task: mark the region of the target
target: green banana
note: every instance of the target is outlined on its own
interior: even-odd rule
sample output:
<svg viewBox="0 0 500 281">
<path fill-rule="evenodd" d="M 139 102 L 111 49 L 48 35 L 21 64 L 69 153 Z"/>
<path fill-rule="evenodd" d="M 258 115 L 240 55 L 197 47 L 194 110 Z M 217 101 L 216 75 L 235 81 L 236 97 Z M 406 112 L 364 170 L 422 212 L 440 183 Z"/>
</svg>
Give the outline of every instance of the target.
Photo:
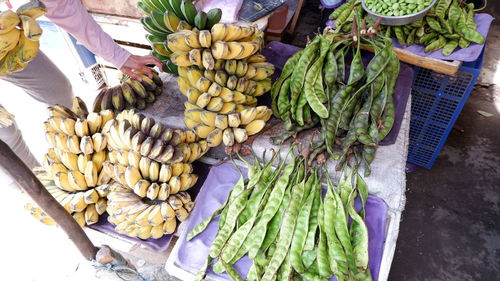
<svg viewBox="0 0 500 281">
<path fill-rule="evenodd" d="M 170 57 L 166 56 L 160 54 L 153 49 L 150 54 L 155 57 L 159 59 L 159 60 L 163 62 L 165 60 L 169 58 Z"/>
<path fill-rule="evenodd" d="M 155 11 L 151 11 L 150 15 L 152 20 L 152 23 L 155 24 L 156 27 L 167 32 L 171 32 L 165 24 L 163 18 L 163 12 Z"/>
<path fill-rule="evenodd" d="M 178 25 L 181 20 L 180 18 L 176 16 L 174 12 L 170 11 L 166 11 L 163 15 L 163 20 L 165 25 L 170 31 L 175 32 L 177 29 Z"/>
<path fill-rule="evenodd" d="M 163 31 L 160 32 L 150 28 L 150 27 L 145 24 L 144 18 L 140 18 L 142 19 L 140 20 L 142 24 L 144 29 L 149 33 L 152 35 L 160 37 L 165 37 L 169 34 L 167 32 L 163 32 Z"/>
<path fill-rule="evenodd" d="M 200 30 L 201 30 L 205 29 L 207 22 L 207 15 L 205 12 L 201 11 L 196 14 L 194 21 L 195 26 Z"/>
<path fill-rule="evenodd" d="M 188 0 L 183 0 L 180 7 L 181 9 L 181 11 L 185 19 L 190 25 L 194 25 L 195 21 L 195 18 L 198 12 L 197 12 L 196 8 L 192 2 Z"/>
<path fill-rule="evenodd" d="M 219 22 L 222 16 L 222 10 L 218 8 L 213 8 L 215 9 L 212 9 L 207 12 L 207 20 L 206 29 L 210 30 L 212 27 L 214 25 Z"/>
<path fill-rule="evenodd" d="M 168 0 L 171 7 L 172 7 L 172 11 L 178 18 L 183 19 L 184 19 L 181 8 L 181 4 L 182 4 L 181 0 Z"/>
<path fill-rule="evenodd" d="M 174 64 L 169 60 L 171 59 L 167 59 L 167 60 L 162 61 L 163 71 L 166 72 L 178 75 L 178 66 Z"/>
<path fill-rule="evenodd" d="M 152 11 L 146 4 L 142 2 L 139 2 L 138 1 L 137 6 L 141 11 L 142 13 L 146 15 L 150 14 L 151 10 Z"/>
</svg>

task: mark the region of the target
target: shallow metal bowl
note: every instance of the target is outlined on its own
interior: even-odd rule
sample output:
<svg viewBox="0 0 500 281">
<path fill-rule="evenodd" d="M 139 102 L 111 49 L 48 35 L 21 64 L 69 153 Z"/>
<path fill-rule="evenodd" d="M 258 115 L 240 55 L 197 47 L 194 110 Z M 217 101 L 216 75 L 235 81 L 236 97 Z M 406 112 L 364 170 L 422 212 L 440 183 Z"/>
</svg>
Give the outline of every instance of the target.
<svg viewBox="0 0 500 281">
<path fill-rule="evenodd" d="M 422 10 L 417 13 L 401 16 L 386 16 L 375 13 L 368 9 L 365 4 L 365 0 L 362 0 L 362 6 L 365 11 L 370 15 L 372 19 L 376 21 L 378 18 L 382 18 L 381 24 L 386 25 L 395 26 L 399 26 L 408 24 L 414 22 L 423 18 L 429 9 L 435 5 L 438 0 L 434 0 L 429 6 Z"/>
</svg>

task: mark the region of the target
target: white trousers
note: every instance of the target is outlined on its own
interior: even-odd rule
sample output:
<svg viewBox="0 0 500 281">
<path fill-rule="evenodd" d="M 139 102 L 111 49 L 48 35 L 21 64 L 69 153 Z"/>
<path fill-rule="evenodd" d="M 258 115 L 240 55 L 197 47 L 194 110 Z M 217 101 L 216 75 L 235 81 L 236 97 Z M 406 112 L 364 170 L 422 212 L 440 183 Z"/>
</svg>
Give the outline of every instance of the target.
<svg viewBox="0 0 500 281">
<path fill-rule="evenodd" d="M 48 106 L 52 105 L 59 104 L 71 107 L 73 95 L 72 87 L 69 80 L 43 52 L 39 52 L 36 58 L 32 60 L 24 70 L 0 78 L 13 84 L 23 89 L 31 97 L 40 102 L 44 103 Z M 15 121 L 11 126 L 4 128 L 0 128 L 0 139 L 6 143 L 31 169 L 40 165 L 26 144 Z M 16 179 L 11 179 L 0 166 L 0 186 L 11 185 L 15 185 Z M 13 98 L 10 97 L 0 89 L 0 104 L 2 99 Z M 32 116 L 38 120 L 47 116 Z M 24 112 L 24 114 L 30 114 L 30 112 Z"/>
</svg>

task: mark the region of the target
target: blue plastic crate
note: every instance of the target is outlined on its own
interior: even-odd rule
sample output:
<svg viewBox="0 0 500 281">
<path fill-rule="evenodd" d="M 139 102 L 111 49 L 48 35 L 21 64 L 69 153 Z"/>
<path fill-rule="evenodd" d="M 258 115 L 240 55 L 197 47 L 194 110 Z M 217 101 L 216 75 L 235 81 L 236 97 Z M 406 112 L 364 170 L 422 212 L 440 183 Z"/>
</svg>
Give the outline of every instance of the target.
<svg viewBox="0 0 500 281">
<path fill-rule="evenodd" d="M 467 99 L 470 94 L 482 68 L 484 53 L 484 47 L 482 53 L 476 61 L 464 63 L 457 73 L 452 76 L 439 73 L 424 68 L 416 67 L 414 79 L 412 87 L 412 102 L 409 141 L 408 162 L 430 169 L 434 163 L 457 119 Z"/>
</svg>

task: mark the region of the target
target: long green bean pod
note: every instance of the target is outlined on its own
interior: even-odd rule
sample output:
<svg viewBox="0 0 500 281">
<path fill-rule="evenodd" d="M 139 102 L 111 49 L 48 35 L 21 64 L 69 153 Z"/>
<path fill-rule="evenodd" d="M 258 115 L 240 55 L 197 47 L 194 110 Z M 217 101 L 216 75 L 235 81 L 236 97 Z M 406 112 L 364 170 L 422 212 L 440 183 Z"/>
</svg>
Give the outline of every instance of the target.
<svg viewBox="0 0 500 281">
<path fill-rule="evenodd" d="M 267 266 L 263 276 L 262 281 L 268 281 L 273 280 L 273 277 L 284 260 L 290 246 L 293 235 L 295 229 L 297 218 L 304 193 L 304 185 L 305 185 L 304 181 L 293 187 L 291 196 L 290 203 L 284 215 L 280 230 L 280 234 L 278 240 L 276 244 L 276 249 L 273 254 L 268 266 Z"/>
<path fill-rule="evenodd" d="M 266 234 L 267 226 L 269 222 L 277 212 L 283 198 L 286 189 L 289 183 L 290 178 L 294 170 L 295 166 L 295 158 L 293 157 L 289 164 L 286 166 L 282 175 L 278 180 L 273 190 L 272 191 L 268 201 L 263 210 L 260 219 L 252 230 L 250 234 L 251 240 L 249 248 L 249 258 L 254 259 L 258 251 L 261 246 Z"/>
</svg>

